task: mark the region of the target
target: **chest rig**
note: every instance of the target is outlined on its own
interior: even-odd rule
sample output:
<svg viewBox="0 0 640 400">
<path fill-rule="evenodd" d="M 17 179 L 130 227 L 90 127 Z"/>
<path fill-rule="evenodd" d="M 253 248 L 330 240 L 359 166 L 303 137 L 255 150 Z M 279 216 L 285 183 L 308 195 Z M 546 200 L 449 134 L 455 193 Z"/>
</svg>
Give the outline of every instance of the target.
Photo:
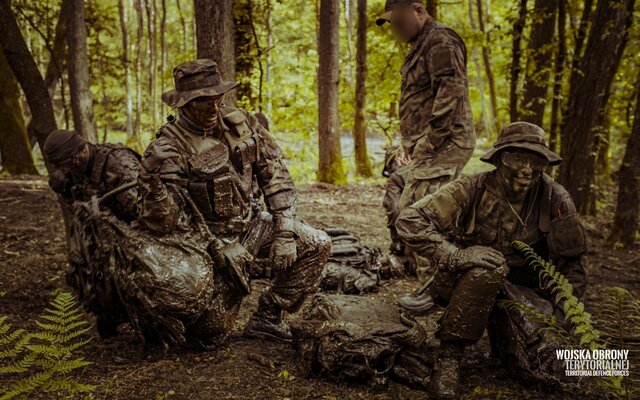
<svg viewBox="0 0 640 400">
<path fill-rule="evenodd" d="M 222 112 L 222 118 L 226 124 L 225 129 L 221 129 L 214 135 L 202 135 L 190 132 L 182 127 L 175 121 L 167 123 L 158 134 L 169 136 L 179 149 L 187 170 L 187 189 L 194 202 L 214 233 L 237 233 L 245 231 L 252 217 L 251 187 L 253 178 L 253 164 L 257 159 L 257 144 L 253 132 L 249 127 L 245 116 L 240 110 L 225 108 Z"/>
</svg>

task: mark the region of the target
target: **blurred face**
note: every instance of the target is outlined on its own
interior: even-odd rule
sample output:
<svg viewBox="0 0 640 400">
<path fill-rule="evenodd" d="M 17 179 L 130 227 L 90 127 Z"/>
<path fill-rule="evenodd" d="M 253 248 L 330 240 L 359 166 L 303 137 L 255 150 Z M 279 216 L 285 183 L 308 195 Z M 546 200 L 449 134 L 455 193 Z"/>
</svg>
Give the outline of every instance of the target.
<svg viewBox="0 0 640 400">
<path fill-rule="evenodd" d="M 398 39 L 404 42 L 410 42 L 416 39 L 424 24 L 427 18 L 426 10 L 420 5 L 416 3 L 417 4 L 401 5 L 394 8 L 390 18 L 390 22 L 393 33 Z"/>
<path fill-rule="evenodd" d="M 220 108 L 222 104 L 223 96 L 214 97 L 208 96 L 206 97 L 199 97 L 192 100 L 183 107 L 183 111 L 188 118 L 198 123 L 203 127 L 208 129 L 216 126 L 219 121 Z"/>
<path fill-rule="evenodd" d="M 56 163 L 56 167 L 66 175 L 80 176 L 84 175 L 88 166 L 89 156 L 89 148 L 86 143 L 83 148 L 67 159 L 63 161 Z"/>
<path fill-rule="evenodd" d="M 548 165 L 548 160 L 543 156 L 531 151 L 530 150 L 505 150 L 500 153 L 500 164 L 498 167 L 498 173 L 503 179 L 506 188 L 509 188 L 512 193 L 517 194 L 521 194 L 525 193 L 536 183 L 545 167 Z"/>
</svg>

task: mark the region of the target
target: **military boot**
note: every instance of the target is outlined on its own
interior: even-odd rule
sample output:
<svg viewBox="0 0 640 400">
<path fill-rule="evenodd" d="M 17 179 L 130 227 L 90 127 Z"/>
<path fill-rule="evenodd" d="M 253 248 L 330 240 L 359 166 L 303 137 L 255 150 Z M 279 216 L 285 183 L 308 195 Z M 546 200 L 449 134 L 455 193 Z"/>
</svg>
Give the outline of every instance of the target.
<svg viewBox="0 0 640 400">
<path fill-rule="evenodd" d="M 441 344 L 438 354 L 438 359 L 433 370 L 428 388 L 428 392 L 433 399 L 442 400 L 457 400 L 460 396 L 460 364 L 463 352 L 463 347 L 459 345 L 445 342 Z"/>
<path fill-rule="evenodd" d="M 274 304 L 270 304 L 260 301 L 258 308 L 252 316 L 246 326 L 244 332 L 246 336 L 284 342 L 288 342 L 292 341 L 292 335 L 289 325 L 283 319 L 283 310 Z"/>
</svg>

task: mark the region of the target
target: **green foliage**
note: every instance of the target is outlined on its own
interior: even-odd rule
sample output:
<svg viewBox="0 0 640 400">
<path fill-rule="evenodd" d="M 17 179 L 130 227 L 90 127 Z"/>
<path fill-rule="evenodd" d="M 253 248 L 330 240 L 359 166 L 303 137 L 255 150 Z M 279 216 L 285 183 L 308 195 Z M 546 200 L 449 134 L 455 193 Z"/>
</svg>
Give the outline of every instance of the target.
<svg viewBox="0 0 640 400">
<path fill-rule="evenodd" d="M 35 323 L 38 328 L 35 332 L 28 332 L 22 329 L 13 329 L 5 316 L 0 316 L 0 375 L 10 375 L 13 382 L 10 386 L 0 388 L 0 400 L 25 397 L 28 393 L 43 392 L 60 395 L 69 395 L 94 391 L 94 386 L 81 383 L 72 375 L 76 371 L 92 363 L 79 356 L 83 346 L 90 340 L 83 338 L 89 329 L 88 322 L 83 319 L 83 314 L 72 294 L 60 290 L 49 306 Z"/>
<path fill-rule="evenodd" d="M 564 275 L 558 271 L 554 265 L 538 256 L 530 246 L 520 241 L 513 241 L 513 247 L 523 255 L 528 265 L 538 272 L 542 287 L 555 295 L 555 304 L 562 307 L 566 319 L 571 322 L 573 329 L 570 333 L 559 326 L 554 316 L 546 316 L 527 306 L 513 302 L 503 302 L 502 307 L 517 307 L 533 317 L 536 322 L 544 322 L 546 327 L 542 331 L 552 332 L 560 341 L 570 345 L 587 346 L 591 349 L 603 349 L 613 347 L 624 349 L 628 341 L 638 341 L 640 337 L 640 305 L 626 289 L 616 287 L 607 289 L 605 300 L 601 306 L 602 311 L 599 315 L 598 322 L 599 330 L 595 328 L 592 322 L 592 315 L 586 311 L 584 305 L 573 293 L 573 288 Z M 612 396 L 617 399 L 630 399 L 634 393 L 639 393 L 637 380 L 620 376 L 612 376 L 596 380 L 599 389 L 604 391 L 607 397 Z"/>
</svg>

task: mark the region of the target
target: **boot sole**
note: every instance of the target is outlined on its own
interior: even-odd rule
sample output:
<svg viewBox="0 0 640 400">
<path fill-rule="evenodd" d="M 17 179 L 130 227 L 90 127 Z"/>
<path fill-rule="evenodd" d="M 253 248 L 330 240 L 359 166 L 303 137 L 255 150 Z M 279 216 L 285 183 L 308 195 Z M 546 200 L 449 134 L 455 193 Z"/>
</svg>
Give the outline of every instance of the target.
<svg viewBox="0 0 640 400">
<path fill-rule="evenodd" d="M 260 331 L 256 331 L 251 329 L 244 329 L 244 336 L 246 337 L 260 339 L 264 339 L 276 342 L 285 343 L 292 343 L 294 339 L 288 339 L 284 338 L 264 332 Z"/>
</svg>

